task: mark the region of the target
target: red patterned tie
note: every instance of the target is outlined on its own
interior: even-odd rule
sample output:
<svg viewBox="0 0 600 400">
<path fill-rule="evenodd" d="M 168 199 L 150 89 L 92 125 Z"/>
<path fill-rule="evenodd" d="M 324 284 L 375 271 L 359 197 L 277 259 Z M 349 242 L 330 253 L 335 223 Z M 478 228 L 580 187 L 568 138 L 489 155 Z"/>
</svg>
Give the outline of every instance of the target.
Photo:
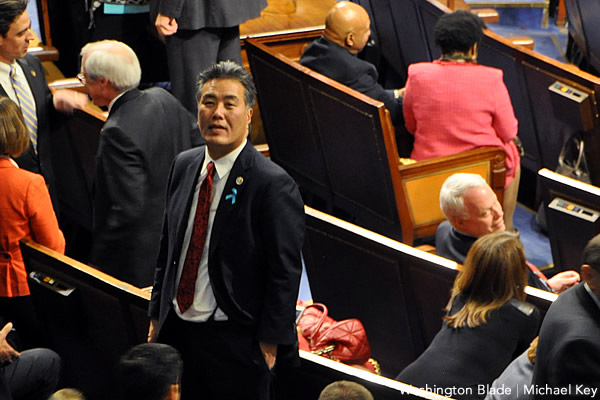
<svg viewBox="0 0 600 400">
<path fill-rule="evenodd" d="M 199 267 L 206 239 L 214 172 L 214 164 L 212 161 L 207 164 L 207 174 L 201 185 L 198 198 L 197 208 L 193 225 L 193 229 L 177 292 L 177 302 L 181 313 L 183 313 L 192 305 L 195 292 L 195 286 Z"/>
</svg>

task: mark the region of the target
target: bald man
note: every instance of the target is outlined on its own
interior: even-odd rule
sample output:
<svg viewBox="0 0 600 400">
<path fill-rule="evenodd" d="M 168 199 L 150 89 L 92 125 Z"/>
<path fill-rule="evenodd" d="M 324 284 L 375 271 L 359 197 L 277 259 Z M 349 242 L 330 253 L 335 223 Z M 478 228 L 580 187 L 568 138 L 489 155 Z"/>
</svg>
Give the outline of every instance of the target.
<svg viewBox="0 0 600 400">
<path fill-rule="evenodd" d="M 308 46 L 301 58 L 300 63 L 320 73 L 368 96 L 383 102 L 390 113 L 394 125 L 403 125 L 402 102 L 403 89 L 386 90 L 377 82 L 378 76 L 375 66 L 355 56 L 366 46 L 370 36 L 370 19 L 365 9 L 359 5 L 348 1 L 340 1 L 331 8 L 326 18 L 326 26 L 323 35 Z"/>
<path fill-rule="evenodd" d="M 170 94 L 162 88 L 153 88 L 142 91 L 137 89 L 141 76 L 141 70 L 137 56 L 126 44 L 116 41 L 102 41 L 88 44 L 82 50 L 82 69 L 78 77 L 88 90 L 95 105 L 109 107 L 109 116 L 102 130 L 96 161 L 96 176 L 93 200 L 94 211 L 92 251 L 90 257 L 90 263 L 114 277 L 140 287 L 150 286 L 153 281 L 155 262 L 158 252 L 168 173 L 175 155 L 203 142 L 193 116 Z"/>
</svg>

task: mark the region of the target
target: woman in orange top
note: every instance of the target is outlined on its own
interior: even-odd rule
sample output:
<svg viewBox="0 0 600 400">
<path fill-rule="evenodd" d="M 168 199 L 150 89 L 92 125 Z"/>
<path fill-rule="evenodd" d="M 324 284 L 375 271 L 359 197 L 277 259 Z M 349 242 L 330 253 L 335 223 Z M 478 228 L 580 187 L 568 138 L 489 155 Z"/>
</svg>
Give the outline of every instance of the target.
<svg viewBox="0 0 600 400">
<path fill-rule="evenodd" d="M 19 335 L 24 349 L 40 344 L 33 338 L 39 334 L 37 320 L 30 295 L 25 267 L 19 245 L 19 239 L 29 238 L 54 250 L 64 253 L 65 243 L 64 237 L 58 226 L 57 219 L 53 209 L 47 187 L 42 176 L 19 168 L 13 159 L 28 148 L 30 137 L 19 107 L 6 96 L 0 99 L 0 180 L 2 187 L 0 191 L 0 315 L 12 322 Z"/>
</svg>

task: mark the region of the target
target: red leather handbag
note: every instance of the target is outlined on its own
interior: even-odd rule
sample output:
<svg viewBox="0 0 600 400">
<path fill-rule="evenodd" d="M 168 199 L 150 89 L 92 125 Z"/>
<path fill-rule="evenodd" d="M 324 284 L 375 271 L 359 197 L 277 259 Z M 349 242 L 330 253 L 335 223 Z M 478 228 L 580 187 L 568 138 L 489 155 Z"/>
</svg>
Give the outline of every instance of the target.
<svg viewBox="0 0 600 400">
<path fill-rule="evenodd" d="M 328 316 L 328 309 L 324 304 L 315 303 L 305 308 L 298 321 L 297 326 L 301 348 L 303 343 L 307 343 L 309 348 L 303 350 L 308 350 L 315 354 L 348 364 L 363 364 L 368 362 L 371 351 L 364 327 L 359 319 L 347 319 L 338 322 Z"/>
</svg>

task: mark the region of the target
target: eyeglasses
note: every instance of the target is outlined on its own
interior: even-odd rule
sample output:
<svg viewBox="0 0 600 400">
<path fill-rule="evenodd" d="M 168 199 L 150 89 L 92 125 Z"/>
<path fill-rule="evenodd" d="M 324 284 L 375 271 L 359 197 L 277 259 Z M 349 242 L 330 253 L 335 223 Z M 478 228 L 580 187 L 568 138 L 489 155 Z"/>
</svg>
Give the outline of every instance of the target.
<svg viewBox="0 0 600 400">
<path fill-rule="evenodd" d="M 85 85 L 86 83 L 86 78 L 84 74 L 82 73 L 77 74 L 77 78 L 80 82 L 81 83 Z"/>
</svg>

